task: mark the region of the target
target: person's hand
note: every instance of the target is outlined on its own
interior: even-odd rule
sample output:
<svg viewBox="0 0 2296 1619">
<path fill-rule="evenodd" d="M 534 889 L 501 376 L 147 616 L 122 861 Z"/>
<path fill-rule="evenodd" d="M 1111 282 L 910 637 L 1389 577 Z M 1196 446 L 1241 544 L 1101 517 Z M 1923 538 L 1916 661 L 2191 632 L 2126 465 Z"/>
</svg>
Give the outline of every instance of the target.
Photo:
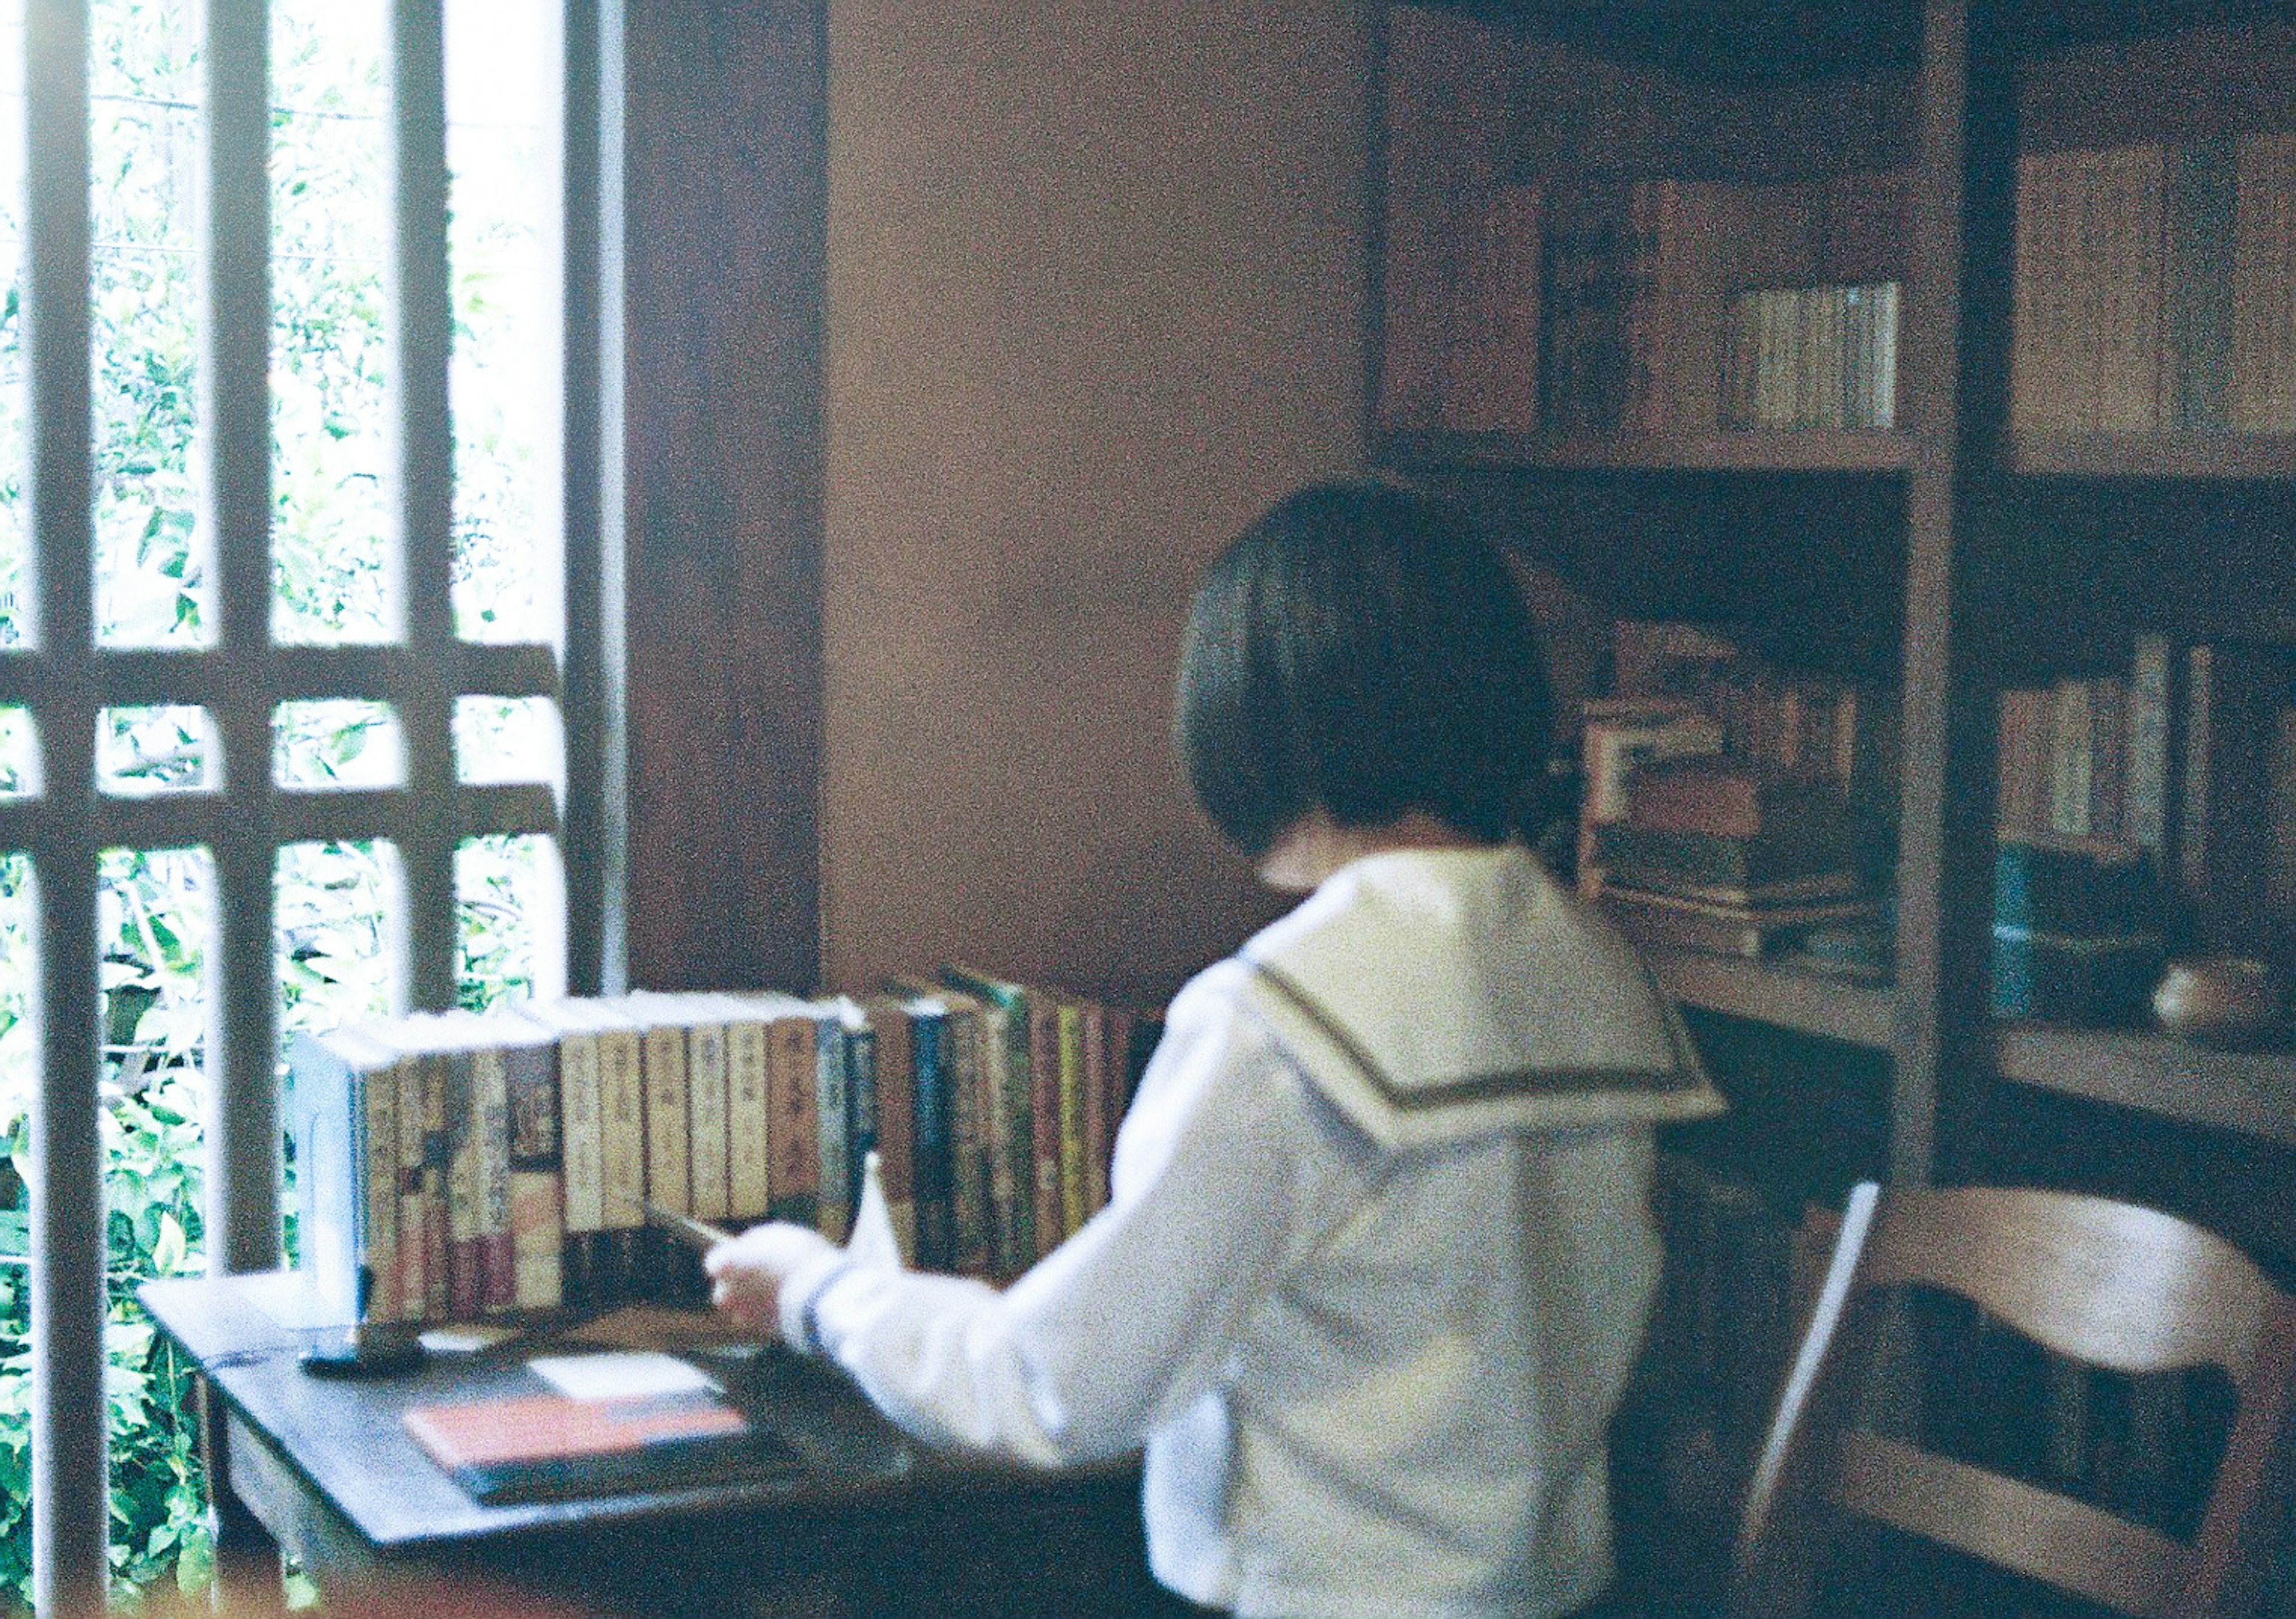
<svg viewBox="0 0 2296 1619">
<path fill-rule="evenodd" d="M 720 1310 L 769 1337 L 778 1329 L 780 1291 L 788 1278 L 812 1261 L 834 1251 L 834 1246 L 816 1231 L 784 1222 L 762 1224 L 714 1246 L 703 1256 L 704 1268 L 713 1283 L 712 1302 Z"/>
</svg>

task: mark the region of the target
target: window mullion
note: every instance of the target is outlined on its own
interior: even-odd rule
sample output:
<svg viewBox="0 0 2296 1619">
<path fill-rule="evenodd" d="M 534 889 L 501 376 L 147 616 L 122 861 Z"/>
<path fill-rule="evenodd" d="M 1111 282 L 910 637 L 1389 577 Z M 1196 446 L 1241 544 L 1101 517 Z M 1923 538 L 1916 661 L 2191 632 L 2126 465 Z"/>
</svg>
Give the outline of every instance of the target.
<svg viewBox="0 0 2296 1619">
<path fill-rule="evenodd" d="M 447 262 L 443 11 L 441 0 L 392 0 L 390 43 L 392 131 L 391 361 L 401 622 L 411 657 L 395 699 L 400 707 L 417 823 L 401 850 L 408 928 L 406 980 L 411 1002 L 421 1009 L 450 1007 L 455 995 L 455 826 L 451 672 L 456 667 L 451 588 L 453 448 L 448 402 L 450 303 Z"/>
<path fill-rule="evenodd" d="M 101 1612 L 107 1565 L 106 1411 L 103 1389 L 104 1243 L 98 1109 L 100 1061 L 96 929 L 97 866 L 92 824 L 96 681 L 93 650 L 88 13 L 86 0 L 31 0 L 26 14 L 27 221 L 24 313 L 28 421 L 34 424 L 27 488 L 40 677 L 37 712 L 44 754 L 42 836 L 33 853 L 41 909 L 40 1069 L 33 1124 L 32 1268 L 32 1533 L 35 1606 L 42 1615 Z"/>
<path fill-rule="evenodd" d="M 225 676 L 212 702 L 222 746 L 227 814 L 214 848 L 217 906 L 217 969 L 211 1007 L 209 1073 L 216 1082 L 210 1119 L 209 1264 L 221 1271 L 268 1268 L 279 1261 L 280 1114 L 275 1075 L 277 993 L 274 963 L 275 856 L 270 721 L 276 695 L 271 672 L 270 280 L 268 0 L 206 0 L 204 148 L 207 200 L 201 261 L 205 292 L 201 403 L 207 456 L 207 519 L 218 572 L 219 645 Z"/>
</svg>

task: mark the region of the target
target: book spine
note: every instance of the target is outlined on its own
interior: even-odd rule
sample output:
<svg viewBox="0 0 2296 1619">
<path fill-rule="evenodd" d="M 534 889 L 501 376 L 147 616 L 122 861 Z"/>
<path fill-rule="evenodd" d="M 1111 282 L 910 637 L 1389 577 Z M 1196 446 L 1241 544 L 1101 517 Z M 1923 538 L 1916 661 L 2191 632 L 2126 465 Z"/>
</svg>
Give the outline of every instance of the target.
<svg viewBox="0 0 2296 1619">
<path fill-rule="evenodd" d="M 1023 1250 L 1023 1266 L 1050 1252 L 1060 1239 L 1062 1222 L 1060 1054 L 1057 1005 L 1041 993 L 1032 993 L 1027 998 L 1030 1135 L 1028 1162 L 1032 1189 L 1033 1247 Z"/>
<path fill-rule="evenodd" d="M 496 1311 L 512 1306 L 515 1293 L 515 1261 L 510 1206 L 511 1149 L 509 1141 L 507 1054 L 502 1048 L 490 1046 L 475 1049 L 472 1056 L 472 1101 L 479 1155 L 477 1255 L 479 1263 L 478 1292 L 481 1311 Z"/>
<path fill-rule="evenodd" d="M 674 1213 L 692 1213 L 692 1155 L 685 1029 L 672 1023 L 656 1023 L 644 1032 L 642 1066 L 645 1143 L 645 1197 Z"/>
<path fill-rule="evenodd" d="M 1111 1131 L 1109 1037 L 1111 1013 L 1106 1006 L 1087 1002 L 1083 1009 L 1083 1062 L 1085 1215 L 1087 1219 L 1105 1206 L 1108 1198 L 1107 1171 L 1110 1137 Z"/>
<path fill-rule="evenodd" d="M 413 1321 L 430 1320 L 426 1265 L 428 1221 L 426 1190 L 428 1164 L 425 1103 L 427 1060 L 412 1052 L 400 1058 L 397 1070 L 398 1081 L 398 1320 Z"/>
<path fill-rule="evenodd" d="M 400 1082 L 397 1062 L 377 1066 L 358 1076 L 359 1104 L 363 1123 L 359 1143 L 359 1193 L 365 1212 L 364 1255 L 360 1262 L 367 1275 L 365 1319 L 385 1322 L 405 1319 L 407 1313 L 402 1292 L 402 1273 L 398 1256 L 399 1130 L 398 1116 Z"/>
<path fill-rule="evenodd" d="M 512 1272 L 511 1304 L 521 1309 L 554 1308 L 564 1303 L 563 1249 L 565 1245 L 563 1116 L 558 1054 L 554 1045 L 535 1044 L 504 1048 L 504 1077 L 507 1105 L 509 1173 L 507 1212 Z"/>
<path fill-rule="evenodd" d="M 898 1002 L 882 1000 L 874 1003 L 870 1020 L 877 1031 L 878 1150 L 881 1158 L 882 1186 L 905 1262 L 912 1265 L 921 1263 L 918 1160 L 918 1107 L 915 1021 Z"/>
<path fill-rule="evenodd" d="M 811 1017 L 788 1014 L 769 1023 L 769 1107 L 768 1143 L 772 1157 L 768 1187 L 770 1213 L 775 1219 L 810 1226 L 817 1221 L 820 1178 L 816 1069 L 817 1036 Z"/>
<path fill-rule="evenodd" d="M 815 1059 L 816 1102 L 819 1164 L 816 1228 L 832 1242 L 843 1242 L 849 1232 L 852 1158 L 849 1154 L 848 1084 L 844 1030 L 834 1012 L 824 1012 L 815 1019 Z"/>
<path fill-rule="evenodd" d="M 603 1136 L 602 1153 L 603 1223 L 600 1239 L 594 1246 L 590 1279 L 601 1301 L 623 1296 L 634 1278 L 631 1269 L 636 1234 L 644 1221 L 639 1200 L 645 1195 L 647 1151 L 642 1035 L 636 1027 L 623 1026 L 602 1031 L 598 1039 L 601 1116 Z"/>
<path fill-rule="evenodd" d="M 1081 1228 L 1088 1214 L 1089 1197 L 1086 1159 L 1086 1079 L 1084 1042 L 1085 1010 L 1080 1003 L 1064 1002 L 1057 1006 L 1059 1151 L 1062 1233 L 1065 1239 Z"/>
<path fill-rule="evenodd" d="M 863 1016 L 848 1016 L 843 1022 L 847 1085 L 848 1206 L 857 1211 L 868 1155 L 879 1149 L 883 1124 L 879 1075 L 879 1026 Z"/>
<path fill-rule="evenodd" d="M 2128 736 L 2122 830 L 2128 840 L 2150 852 L 2157 863 L 2167 847 L 2171 721 L 2171 648 L 2166 636 L 2147 634 L 2136 636 L 2128 680 Z"/>
<path fill-rule="evenodd" d="M 450 1160 L 448 1063 L 445 1053 L 426 1052 L 422 1055 L 422 1191 L 424 1319 L 433 1321 L 452 1320 L 448 1181 Z"/>
<path fill-rule="evenodd" d="M 947 1076 L 949 1119 L 951 1264 L 959 1273 L 985 1276 L 992 1267 L 994 1222 L 987 1096 L 991 1082 L 984 1076 L 980 1011 L 969 1006 L 950 1010 L 941 1020 L 942 1062 Z"/>
<path fill-rule="evenodd" d="M 561 1258 L 562 1303 L 576 1305 L 592 1303 L 591 1274 L 596 1262 L 595 1251 L 603 1225 L 603 1142 L 596 1033 L 586 1029 L 557 1026 L 555 1047 L 560 1108 L 561 1212 L 565 1235 Z"/>
<path fill-rule="evenodd" d="M 483 1132 L 476 1100 L 475 1053 L 464 1049 L 441 1054 L 444 1131 L 447 1138 L 445 1184 L 447 1288 L 447 1308 L 449 1319 L 464 1321 L 478 1316 L 484 1305 L 485 1280 L 480 1247 L 485 1173 Z"/>
<path fill-rule="evenodd" d="M 725 1026 L 727 1082 L 727 1217 L 738 1222 L 763 1219 L 770 1211 L 770 1159 L 768 1026 L 759 1019 L 737 1018 Z"/>
<path fill-rule="evenodd" d="M 732 1211 L 729 1176 L 729 1067 L 726 1027 L 710 1018 L 695 1024 L 687 1031 L 687 1094 L 690 1138 L 692 1214 L 708 1222 L 726 1220 Z"/>
<path fill-rule="evenodd" d="M 921 1011 L 911 1015 L 910 1029 L 914 1117 L 913 1179 L 916 1214 L 916 1255 L 920 1267 L 946 1271 L 957 1263 L 952 1194 L 955 1178 L 953 1163 L 950 1082 L 945 1041 L 948 1018 L 945 1013 Z"/>
</svg>

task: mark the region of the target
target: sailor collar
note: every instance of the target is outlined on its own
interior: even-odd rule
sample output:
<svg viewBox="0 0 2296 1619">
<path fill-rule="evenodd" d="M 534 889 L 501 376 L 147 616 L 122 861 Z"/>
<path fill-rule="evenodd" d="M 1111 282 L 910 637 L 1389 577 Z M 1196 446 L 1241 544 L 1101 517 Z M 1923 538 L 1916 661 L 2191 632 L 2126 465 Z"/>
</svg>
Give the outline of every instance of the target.
<svg viewBox="0 0 2296 1619">
<path fill-rule="evenodd" d="M 1430 1146 L 1499 1132 L 1665 1123 L 1710 1116 L 1723 1110 L 1671 1006 L 1632 949 L 1606 920 L 1555 882 L 1526 848 L 1511 844 L 1487 848 L 1394 851 L 1358 859 L 1332 875 L 1293 912 L 1256 936 L 1237 956 L 1249 976 L 1243 993 L 1332 1102 L 1376 1141 L 1391 1148 Z"/>
</svg>

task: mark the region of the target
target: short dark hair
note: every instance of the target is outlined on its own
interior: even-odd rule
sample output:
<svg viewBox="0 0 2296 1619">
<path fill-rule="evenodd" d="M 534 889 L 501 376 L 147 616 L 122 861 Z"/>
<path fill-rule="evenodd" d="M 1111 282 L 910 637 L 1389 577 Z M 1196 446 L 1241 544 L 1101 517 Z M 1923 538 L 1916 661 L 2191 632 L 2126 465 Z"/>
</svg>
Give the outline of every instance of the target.
<svg viewBox="0 0 2296 1619">
<path fill-rule="evenodd" d="M 1183 641 L 1174 737 L 1201 805 L 1223 834 L 1250 859 L 1261 859 L 1285 831 L 1319 807 L 1341 826 L 1382 826 L 1419 810 L 1470 836 L 1493 842 L 1538 830 L 1554 707 L 1537 632 L 1506 560 L 1449 510 L 1403 488 L 1365 481 L 1311 485 L 1282 500 L 1242 533 L 1208 569 L 1196 592 Z"/>
</svg>

